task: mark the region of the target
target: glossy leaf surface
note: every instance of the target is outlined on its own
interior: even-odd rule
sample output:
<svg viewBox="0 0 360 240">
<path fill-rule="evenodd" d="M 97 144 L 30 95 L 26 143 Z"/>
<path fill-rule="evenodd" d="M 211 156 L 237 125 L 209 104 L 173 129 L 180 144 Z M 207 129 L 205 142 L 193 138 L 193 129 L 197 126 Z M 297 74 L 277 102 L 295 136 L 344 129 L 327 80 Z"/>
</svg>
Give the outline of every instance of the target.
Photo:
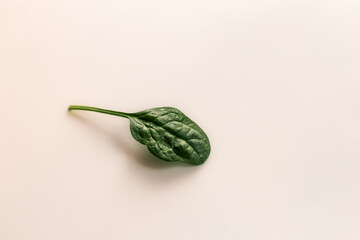
<svg viewBox="0 0 360 240">
<path fill-rule="evenodd" d="M 126 113 L 84 106 L 70 106 L 68 110 L 83 110 L 99 112 L 128 118 L 130 121 L 130 128 L 132 136 L 139 142 L 147 146 L 150 152 L 159 158 L 166 161 L 173 162 L 185 162 L 195 165 L 199 165 L 205 162 L 209 155 L 211 150 L 209 139 L 205 133 L 201 128 L 178 109 L 170 107 L 164 107 L 154 108 L 135 113 Z"/>
</svg>

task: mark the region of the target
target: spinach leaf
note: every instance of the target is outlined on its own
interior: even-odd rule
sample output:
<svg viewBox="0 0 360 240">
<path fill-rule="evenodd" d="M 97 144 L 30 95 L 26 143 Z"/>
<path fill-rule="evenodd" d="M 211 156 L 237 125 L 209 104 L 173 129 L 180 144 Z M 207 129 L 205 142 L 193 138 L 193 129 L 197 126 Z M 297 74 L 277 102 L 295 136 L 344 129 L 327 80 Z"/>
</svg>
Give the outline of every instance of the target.
<svg viewBox="0 0 360 240">
<path fill-rule="evenodd" d="M 209 155 L 211 150 L 209 139 L 205 133 L 201 128 L 178 109 L 170 107 L 162 107 L 154 108 L 134 113 L 127 113 L 86 106 L 71 105 L 67 110 L 81 110 L 98 112 L 127 118 L 130 120 L 130 128 L 132 136 L 140 143 L 146 145 L 150 152 L 159 158 L 166 161 L 173 162 L 185 162 L 194 165 L 199 165 L 205 162 Z"/>
</svg>

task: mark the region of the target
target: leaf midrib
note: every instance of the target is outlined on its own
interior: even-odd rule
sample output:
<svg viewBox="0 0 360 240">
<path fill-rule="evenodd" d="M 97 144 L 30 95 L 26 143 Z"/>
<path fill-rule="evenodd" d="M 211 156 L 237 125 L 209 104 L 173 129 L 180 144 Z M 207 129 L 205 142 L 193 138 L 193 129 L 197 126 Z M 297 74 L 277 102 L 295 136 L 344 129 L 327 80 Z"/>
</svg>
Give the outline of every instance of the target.
<svg viewBox="0 0 360 240">
<path fill-rule="evenodd" d="M 190 142 L 187 142 L 190 140 L 186 140 L 178 135 L 171 132 L 167 129 L 162 126 L 155 123 L 154 122 L 158 117 L 166 115 L 172 113 L 177 113 L 175 112 L 169 112 L 162 115 L 157 116 L 153 121 L 150 121 L 146 120 L 136 117 L 133 118 L 137 118 L 137 119 L 152 125 L 154 125 L 158 127 L 160 127 L 170 134 L 184 141 L 192 148 L 194 152 L 198 155 L 199 159 L 203 159 L 202 158 L 200 154 L 194 147 Z M 178 121 L 176 122 L 179 122 L 198 132 L 198 131 L 186 124 L 182 122 Z M 153 138 L 150 130 L 151 137 L 158 145 L 158 141 L 157 141 Z M 205 141 L 202 139 L 197 139 L 200 140 Z M 177 120 L 173 120 L 171 121 L 175 121 Z M 170 120 L 168 123 L 171 122 Z M 148 125 L 147 127 L 149 128 Z M 160 146 L 159 147 L 161 150 Z M 175 152 L 174 153 L 177 155 Z"/>
</svg>

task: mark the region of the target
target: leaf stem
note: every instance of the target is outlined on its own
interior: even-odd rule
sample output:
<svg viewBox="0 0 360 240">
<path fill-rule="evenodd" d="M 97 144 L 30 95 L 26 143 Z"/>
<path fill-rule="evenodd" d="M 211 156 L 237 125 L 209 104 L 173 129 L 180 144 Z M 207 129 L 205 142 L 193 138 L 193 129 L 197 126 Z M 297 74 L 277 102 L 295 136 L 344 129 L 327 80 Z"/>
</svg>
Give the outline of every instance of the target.
<svg viewBox="0 0 360 240">
<path fill-rule="evenodd" d="M 77 110 L 90 111 L 101 113 L 118 116 L 126 118 L 128 118 L 132 115 L 129 113 L 127 113 L 115 111 L 99 108 L 87 106 L 74 105 L 70 105 L 68 108 L 69 111 L 73 110 Z"/>
</svg>

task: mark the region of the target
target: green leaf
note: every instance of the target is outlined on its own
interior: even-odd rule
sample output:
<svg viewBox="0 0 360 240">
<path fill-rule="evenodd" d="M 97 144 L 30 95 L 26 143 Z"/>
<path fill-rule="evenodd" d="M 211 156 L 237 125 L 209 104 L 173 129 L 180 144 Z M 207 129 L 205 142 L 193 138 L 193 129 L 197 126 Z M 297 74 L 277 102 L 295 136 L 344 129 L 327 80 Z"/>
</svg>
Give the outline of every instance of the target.
<svg viewBox="0 0 360 240">
<path fill-rule="evenodd" d="M 68 110 L 82 110 L 91 111 L 114 115 L 124 117 L 130 119 L 130 128 L 132 136 L 140 143 L 146 145 L 150 152 L 159 158 L 166 161 L 173 162 L 185 162 L 194 165 L 199 165 L 205 162 L 209 155 L 211 150 L 209 139 L 205 133 L 201 128 L 178 109 L 170 107 L 162 107 L 154 108 L 135 113 L 127 113 L 85 106 L 79 106 L 71 105 Z"/>
</svg>

